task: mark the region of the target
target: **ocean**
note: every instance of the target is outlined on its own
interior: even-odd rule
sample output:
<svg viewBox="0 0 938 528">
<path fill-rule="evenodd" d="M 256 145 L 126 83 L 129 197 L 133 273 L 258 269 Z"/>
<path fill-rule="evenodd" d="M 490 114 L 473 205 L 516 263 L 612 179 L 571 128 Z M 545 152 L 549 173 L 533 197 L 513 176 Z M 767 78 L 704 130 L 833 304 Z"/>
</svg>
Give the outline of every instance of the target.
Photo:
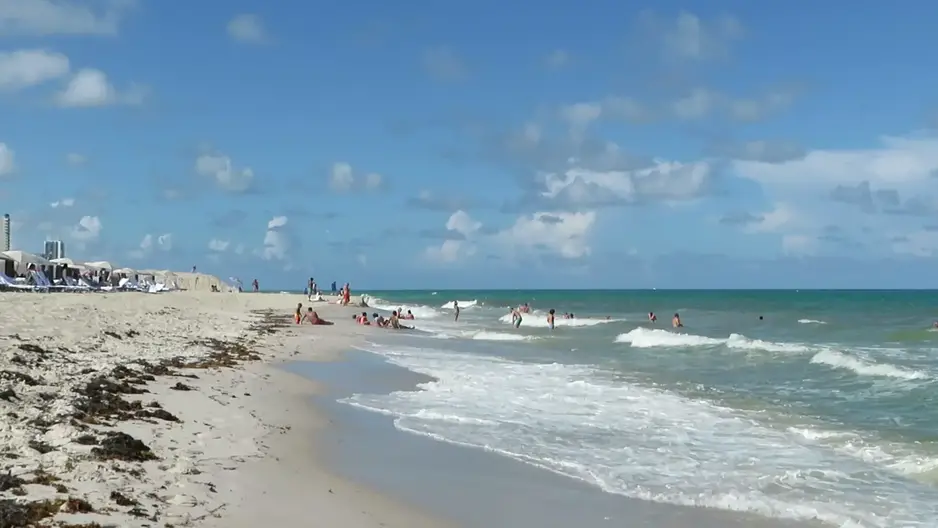
<svg viewBox="0 0 938 528">
<path fill-rule="evenodd" d="M 375 338 L 360 348 L 400 366 L 435 378 L 415 391 L 353 395 L 341 401 L 359 408 L 392 416 L 397 429 L 445 442 L 487 450 L 592 484 L 608 493 L 657 502 L 750 512 L 769 517 L 820 521 L 835 526 L 889 527 L 938 526 L 938 333 L 930 330 L 938 315 L 938 292 L 918 291 L 385 291 L 369 294 L 372 307 L 385 313 L 398 307 L 414 312 L 416 332 L 375 331 Z M 527 302 L 533 307 L 518 330 L 511 326 L 508 307 Z M 556 330 L 547 329 L 546 313 L 550 307 L 558 311 Z M 685 328 L 671 329 L 670 318 L 680 312 Z M 453 320 L 452 300 L 462 307 L 459 322 Z M 659 315 L 656 325 L 646 322 L 649 310 Z M 563 312 L 574 312 L 576 319 L 562 319 Z"/>
</svg>

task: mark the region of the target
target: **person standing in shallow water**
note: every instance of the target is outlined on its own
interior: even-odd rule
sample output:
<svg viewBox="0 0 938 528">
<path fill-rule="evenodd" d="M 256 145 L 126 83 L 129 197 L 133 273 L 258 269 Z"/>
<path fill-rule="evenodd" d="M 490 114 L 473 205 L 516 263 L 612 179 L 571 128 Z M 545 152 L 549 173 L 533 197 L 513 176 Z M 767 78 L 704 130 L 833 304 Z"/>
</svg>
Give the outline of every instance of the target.
<svg viewBox="0 0 938 528">
<path fill-rule="evenodd" d="M 454 321 L 458 321 L 459 316 L 460 312 L 460 309 L 458 305 L 458 301 L 454 299 L 453 304 L 455 312 L 455 316 Z"/>
</svg>

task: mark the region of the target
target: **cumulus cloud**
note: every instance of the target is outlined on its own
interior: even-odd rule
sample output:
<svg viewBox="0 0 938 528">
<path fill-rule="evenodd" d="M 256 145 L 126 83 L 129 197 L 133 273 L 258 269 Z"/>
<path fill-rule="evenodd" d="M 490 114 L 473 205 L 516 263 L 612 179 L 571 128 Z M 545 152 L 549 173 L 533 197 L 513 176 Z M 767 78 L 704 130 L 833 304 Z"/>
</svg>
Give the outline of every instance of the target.
<svg viewBox="0 0 938 528">
<path fill-rule="evenodd" d="M 66 76 L 70 70 L 70 60 L 63 54 L 42 49 L 32 49 L 7 52 L 0 52 L 0 89 L 9 91 L 22 89 L 41 84 Z"/>
<path fill-rule="evenodd" d="M 16 168 L 15 161 L 15 152 L 5 143 L 0 142 L 0 177 L 7 176 L 13 174 Z"/>
<path fill-rule="evenodd" d="M 234 40 L 247 43 L 262 43 L 267 40 L 267 33 L 262 20 L 258 15 L 252 14 L 240 14 L 235 16 L 228 22 L 227 29 L 228 35 Z"/>
<path fill-rule="evenodd" d="M 287 254 L 290 248 L 290 239 L 285 229 L 288 224 L 288 218 L 285 216 L 277 216 L 268 221 L 262 248 L 258 251 L 258 255 L 265 260 L 277 260 L 282 261 L 287 258 Z"/>
<path fill-rule="evenodd" d="M 99 238 L 100 234 L 103 229 L 103 225 L 100 219 L 96 216 L 83 216 L 79 221 L 77 225 L 72 228 L 71 233 L 72 240 L 82 243 L 87 243 L 95 241 Z"/>
<path fill-rule="evenodd" d="M 73 76 L 63 91 L 56 96 L 56 102 L 60 107 L 75 108 L 98 107 L 121 104 L 126 105 L 139 105 L 144 101 L 146 94 L 146 89 L 141 86 L 132 86 L 124 91 L 118 91 L 110 82 L 106 74 L 98 69 L 87 68 L 79 71 Z"/>
<path fill-rule="evenodd" d="M 226 252 L 231 242 L 228 241 L 217 239 L 211 239 L 208 244 L 208 249 L 214 252 Z"/>
<path fill-rule="evenodd" d="M 600 171 L 578 168 L 572 168 L 562 173 L 541 174 L 539 178 L 542 188 L 537 197 L 542 202 L 557 204 L 561 207 L 594 207 L 606 205 L 628 205 L 652 202 L 678 202 L 696 199 L 707 193 L 715 177 L 716 171 L 711 162 L 682 163 L 659 160 L 647 168 L 624 171 Z"/>
<path fill-rule="evenodd" d="M 136 0 L 108 0 L 90 3 L 71 0 L 3 0 L 0 10 L 0 35 L 7 36 L 93 35 L 116 35 L 121 21 L 136 4 Z"/>
<path fill-rule="evenodd" d="M 377 172 L 372 172 L 361 175 L 356 175 L 351 165 L 345 162 L 337 162 L 332 165 L 329 176 L 329 185 L 335 192 L 346 192 L 354 190 L 362 190 L 373 191 L 382 188 L 385 182 L 383 176 Z"/>
<path fill-rule="evenodd" d="M 518 217 L 512 225 L 500 230 L 485 229 L 481 223 L 460 210 L 452 214 L 448 219 L 445 226 L 451 237 L 444 240 L 440 245 L 424 248 L 424 258 L 440 263 L 452 263 L 475 255 L 481 246 L 489 250 L 511 258 L 551 255 L 566 259 L 576 259 L 589 255 L 591 251 L 588 238 L 596 219 L 596 212 L 574 213 L 565 212 L 555 213 L 539 212 Z"/>
<path fill-rule="evenodd" d="M 58 208 L 60 207 L 65 208 L 72 207 L 75 203 L 74 198 L 63 198 L 63 199 L 52 202 L 49 204 L 51 208 Z"/>
<path fill-rule="evenodd" d="M 154 236 L 151 234 L 145 234 L 141 240 L 137 248 L 129 252 L 130 257 L 136 259 L 142 259 L 149 255 L 154 251 L 170 251 L 173 246 L 173 239 L 170 233 Z"/>
<path fill-rule="evenodd" d="M 231 158 L 223 154 L 204 154 L 197 157 L 195 163 L 195 171 L 199 175 L 211 178 L 216 186 L 225 191 L 233 193 L 241 193 L 250 189 L 254 180 L 255 175 L 252 167 L 241 167 L 235 166 Z"/>
<path fill-rule="evenodd" d="M 727 15 L 704 19 L 690 12 L 680 11 L 674 19 L 663 18 L 651 12 L 644 13 L 641 22 L 649 34 L 660 42 L 662 52 L 666 58 L 685 61 L 700 61 L 724 57 L 728 54 L 733 43 L 741 39 L 745 32 L 742 24 L 737 18 Z"/>
</svg>

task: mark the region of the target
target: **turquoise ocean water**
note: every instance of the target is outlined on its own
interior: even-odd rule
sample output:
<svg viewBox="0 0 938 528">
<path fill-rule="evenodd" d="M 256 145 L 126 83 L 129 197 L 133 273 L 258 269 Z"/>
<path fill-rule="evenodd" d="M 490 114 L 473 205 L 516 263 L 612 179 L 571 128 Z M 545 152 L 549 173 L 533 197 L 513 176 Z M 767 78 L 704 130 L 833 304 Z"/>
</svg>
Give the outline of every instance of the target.
<svg viewBox="0 0 938 528">
<path fill-rule="evenodd" d="M 591 483 L 607 492 L 650 501 L 753 512 L 769 517 L 820 520 L 834 526 L 894 527 L 938 525 L 938 333 L 929 329 L 938 316 L 938 292 L 918 291 L 385 291 L 372 293 L 371 305 L 384 312 L 401 307 L 416 314 L 416 332 L 378 331 L 364 349 L 398 365 L 437 378 L 414 392 L 353 395 L 343 403 L 393 416 L 396 428 L 442 441 L 484 449 Z M 507 307 L 527 302 L 534 308 L 517 330 L 511 327 Z M 550 332 L 544 315 L 549 308 L 577 314 L 574 320 L 557 319 L 558 327 Z M 686 327 L 672 330 L 669 317 L 679 311 Z M 463 309 L 457 323 L 449 306 L 455 298 Z M 647 324 L 647 311 L 658 313 L 658 324 Z"/>
</svg>

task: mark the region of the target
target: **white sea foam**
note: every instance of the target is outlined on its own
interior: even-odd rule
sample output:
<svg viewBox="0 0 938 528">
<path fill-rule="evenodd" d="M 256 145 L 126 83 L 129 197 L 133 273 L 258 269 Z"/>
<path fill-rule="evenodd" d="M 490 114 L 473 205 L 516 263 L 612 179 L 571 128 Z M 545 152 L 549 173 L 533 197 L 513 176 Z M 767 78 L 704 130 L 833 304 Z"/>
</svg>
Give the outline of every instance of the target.
<svg viewBox="0 0 938 528">
<path fill-rule="evenodd" d="M 478 300 L 458 300 L 459 307 L 461 310 L 477 306 L 478 304 Z M 440 308 L 444 309 L 453 310 L 454 308 L 454 301 L 450 301 L 443 304 Z"/>
<path fill-rule="evenodd" d="M 374 297 L 368 297 L 367 301 L 370 308 L 388 312 L 401 310 L 405 313 L 409 310 L 417 319 L 426 318 L 435 318 L 443 315 L 439 311 L 431 307 L 422 305 L 396 304 L 386 300 Z"/>
<path fill-rule="evenodd" d="M 603 324 L 621 322 L 625 319 L 583 318 L 564 319 L 559 315 L 555 317 L 555 327 L 588 327 Z M 522 314 L 523 320 L 522 327 L 528 327 L 547 328 L 548 324 L 546 318 L 548 314 L 537 311 L 529 314 Z M 499 322 L 507 324 L 512 324 L 512 315 L 509 313 L 500 317 Z"/>
<path fill-rule="evenodd" d="M 918 370 L 913 370 L 887 364 L 877 364 L 833 350 L 823 350 L 811 357 L 811 363 L 828 365 L 835 368 L 848 370 L 862 376 L 874 376 L 910 380 L 916 380 L 929 379 L 928 374 Z"/>
<path fill-rule="evenodd" d="M 627 343 L 636 348 L 724 346 L 739 349 L 762 350 L 773 352 L 803 352 L 811 349 L 805 345 L 793 343 L 777 343 L 754 339 L 735 333 L 726 338 L 715 338 L 671 331 L 638 327 L 627 333 L 618 335 L 614 342 L 621 343 Z"/>
<path fill-rule="evenodd" d="M 824 321 L 812 319 L 800 319 L 796 322 L 803 324 L 822 324 L 820 325 L 828 324 Z"/>
<path fill-rule="evenodd" d="M 938 517 L 938 502 L 933 488 L 896 476 L 895 464 L 848 454 L 844 443 L 835 451 L 797 431 L 776 428 L 762 418 L 656 389 L 616 381 L 609 373 L 582 365 L 520 363 L 494 357 L 406 347 L 374 346 L 364 348 L 406 368 L 432 376 L 437 380 L 423 385 L 423 391 L 404 391 L 386 395 L 359 394 L 345 400 L 349 404 L 392 415 L 398 428 L 441 440 L 486 449 L 595 484 L 608 492 L 647 500 L 752 512 L 768 516 L 819 520 L 839 526 L 927 526 Z"/>
</svg>

